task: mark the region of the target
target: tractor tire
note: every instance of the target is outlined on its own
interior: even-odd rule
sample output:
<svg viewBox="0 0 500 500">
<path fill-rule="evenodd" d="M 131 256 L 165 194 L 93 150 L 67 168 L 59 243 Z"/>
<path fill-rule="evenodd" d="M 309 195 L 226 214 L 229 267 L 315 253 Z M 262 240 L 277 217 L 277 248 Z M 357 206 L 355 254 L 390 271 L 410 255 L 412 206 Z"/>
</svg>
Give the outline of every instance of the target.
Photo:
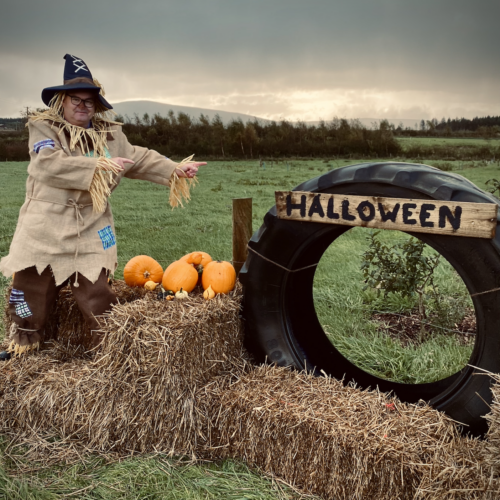
<svg viewBox="0 0 500 500">
<path fill-rule="evenodd" d="M 385 392 L 391 391 L 402 401 L 412 403 L 423 400 L 462 424 L 464 433 L 481 437 L 487 430 L 487 423 L 483 416 L 490 411 L 492 379 L 482 370 L 500 374 L 500 291 L 472 296 L 477 322 L 477 335 L 469 364 L 460 371 L 442 380 L 423 384 L 397 383 L 379 378 L 364 371 L 345 358 L 327 338 L 317 317 L 313 297 L 313 282 L 316 266 L 295 273 L 286 271 L 317 264 L 323 253 L 337 238 L 351 228 L 346 226 L 278 219 L 275 206 L 265 216 L 264 223 L 248 243 L 251 251 L 239 275 L 244 287 L 242 314 L 244 322 L 246 344 L 257 362 L 271 362 L 279 365 L 311 370 L 318 374 L 322 371 L 346 383 L 353 381 L 361 388 L 378 388 Z M 337 169 L 298 185 L 294 190 L 324 193 L 500 204 L 498 200 L 461 176 L 424 165 L 401 163 L 364 163 Z M 435 249 L 451 264 L 461 277 L 471 295 L 500 287 L 500 231 L 497 230 L 493 240 L 475 238 L 408 232 Z"/>
</svg>

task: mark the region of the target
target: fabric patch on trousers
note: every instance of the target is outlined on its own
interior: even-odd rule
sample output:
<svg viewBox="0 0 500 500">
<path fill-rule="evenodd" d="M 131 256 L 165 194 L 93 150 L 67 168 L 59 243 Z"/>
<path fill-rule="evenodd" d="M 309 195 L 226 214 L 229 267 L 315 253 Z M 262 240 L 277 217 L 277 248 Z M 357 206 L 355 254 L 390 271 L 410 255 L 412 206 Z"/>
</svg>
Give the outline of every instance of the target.
<svg viewBox="0 0 500 500">
<path fill-rule="evenodd" d="M 39 153 L 39 151 L 46 148 L 51 148 L 52 150 L 55 146 L 55 141 L 52 139 L 47 139 L 36 142 L 33 147 L 33 151 L 36 153 Z"/>
<path fill-rule="evenodd" d="M 26 318 L 32 316 L 32 313 L 27 303 L 28 302 L 22 301 L 24 302 L 16 303 L 15 307 L 16 315 L 22 318 Z"/>
<path fill-rule="evenodd" d="M 13 289 L 12 289 L 9 300 L 9 303 L 14 304 L 12 303 L 17 303 L 24 302 L 24 292 L 19 290 Z"/>
<path fill-rule="evenodd" d="M 116 243 L 115 237 L 112 230 L 111 226 L 107 226 L 101 230 L 98 230 L 98 234 L 105 250 L 115 245 Z"/>
</svg>

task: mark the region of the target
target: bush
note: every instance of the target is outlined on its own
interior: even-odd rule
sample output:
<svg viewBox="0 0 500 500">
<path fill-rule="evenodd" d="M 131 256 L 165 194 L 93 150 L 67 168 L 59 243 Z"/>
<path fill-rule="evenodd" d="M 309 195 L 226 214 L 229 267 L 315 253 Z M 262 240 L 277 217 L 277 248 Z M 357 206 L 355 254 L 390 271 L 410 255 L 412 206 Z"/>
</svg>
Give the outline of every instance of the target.
<svg viewBox="0 0 500 500">
<path fill-rule="evenodd" d="M 426 310 L 427 303 L 431 297 L 436 299 L 437 291 L 434 282 L 434 272 L 439 263 L 440 255 L 436 254 L 428 256 L 423 255 L 425 243 L 413 237 L 404 242 L 390 246 L 383 243 L 376 237 L 381 231 L 374 231 L 368 236 L 369 244 L 368 250 L 363 254 L 361 268 L 366 283 L 364 290 L 371 288 L 375 289 L 378 296 L 382 290 L 386 298 L 390 293 L 398 294 L 403 298 L 418 297 L 418 312 L 422 337 L 424 332 L 424 321 L 427 317 Z"/>
</svg>

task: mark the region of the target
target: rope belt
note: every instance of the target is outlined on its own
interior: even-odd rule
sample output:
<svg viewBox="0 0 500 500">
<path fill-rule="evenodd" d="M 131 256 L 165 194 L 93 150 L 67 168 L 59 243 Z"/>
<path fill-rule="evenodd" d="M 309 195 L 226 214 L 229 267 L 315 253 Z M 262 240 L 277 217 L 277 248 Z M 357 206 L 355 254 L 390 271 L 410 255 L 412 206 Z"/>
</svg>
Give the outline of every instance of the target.
<svg viewBox="0 0 500 500">
<path fill-rule="evenodd" d="M 79 286 L 78 281 L 78 271 L 76 266 L 76 262 L 78 255 L 79 248 L 80 230 L 80 225 L 84 227 L 84 221 L 83 217 L 81 213 L 81 209 L 92 205 L 92 203 L 83 205 L 78 203 L 74 200 L 70 198 L 67 203 L 61 203 L 53 201 L 47 200 L 42 199 L 27 195 L 27 199 L 63 206 L 74 209 L 78 241 L 77 241 L 74 259 L 75 271 L 76 276 L 73 284 L 74 288 Z"/>
</svg>

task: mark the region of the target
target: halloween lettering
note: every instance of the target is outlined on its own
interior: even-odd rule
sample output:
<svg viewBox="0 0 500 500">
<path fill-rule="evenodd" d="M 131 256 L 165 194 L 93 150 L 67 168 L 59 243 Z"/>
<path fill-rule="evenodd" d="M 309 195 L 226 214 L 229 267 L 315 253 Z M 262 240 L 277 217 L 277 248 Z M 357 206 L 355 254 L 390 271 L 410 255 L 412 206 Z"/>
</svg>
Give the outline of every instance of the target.
<svg viewBox="0 0 500 500">
<path fill-rule="evenodd" d="M 301 192 L 283 192 L 277 191 L 275 197 L 278 218 L 307 222 L 314 222 L 388 229 L 394 229 L 413 232 L 423 232 L 487 238 L 494 237 L 498 206 L 494 204 L 428 200 L 420 200 L 351 195 Z"/>
</svg>

